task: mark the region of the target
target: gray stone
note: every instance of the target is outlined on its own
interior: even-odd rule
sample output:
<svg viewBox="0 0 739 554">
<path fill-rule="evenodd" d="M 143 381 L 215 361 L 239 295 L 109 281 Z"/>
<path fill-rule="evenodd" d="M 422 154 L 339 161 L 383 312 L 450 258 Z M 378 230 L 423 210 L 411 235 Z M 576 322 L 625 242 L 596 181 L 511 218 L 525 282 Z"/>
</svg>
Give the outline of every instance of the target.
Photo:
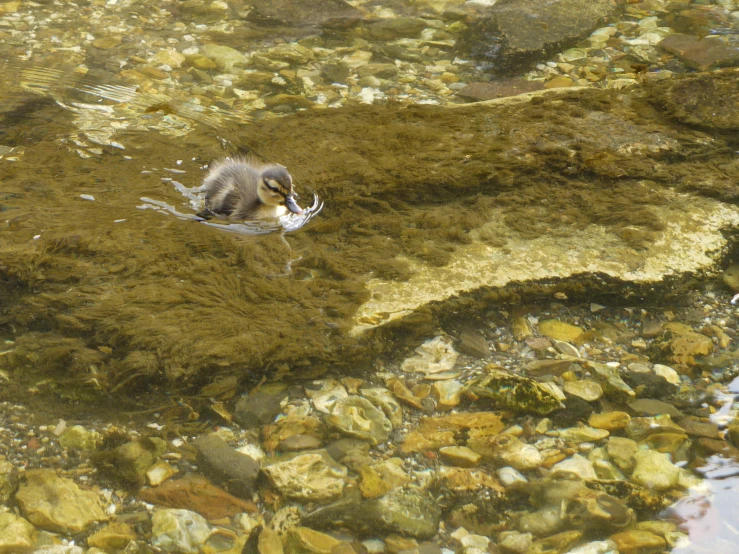
<svg viewBox="0 0 739 554">
<path fill-rule="evenodd" d="M 161 509 L 156 511 L 152 517 L 152 536 L 151 541 L 153 545 L 167 552 L 187 554 L 197 554 L 210 536 L 211 531 L 206 520 L 197 513 L 182 509 Z"/>
<path fill-rule="evenodd" d="M 487 69 L 502 74 L 520 73 L 530 68 L 538 61 L 546 58 L 551 54 L 571 46 L 597 28 L 616 8 L 616 4 L 610 0 L 556 0 L 549 2 L 540 2 L 536 0 L 499 0 L 485 17 L 472 23 L 462 36 L 458 44 L 460 54 L 484 63 Z"/>
<path fill-rule="evenodd" d="M 357 493 L 347 494 L 339 501 L 314 511 L 304 518 L 303 524 L 314 528 L 325 529 L 346 527 L 360 533 L 398 533 L 421 539 L 430 538 L 436 534 L 441 516 L 439 504 L 429 493 L 414 487 L 394 489 L 380 498 L 365 500 Z"/>
<path fill-rule="evenodd" d="M 252 7 L 246 19 L 264 26 L 327 27 L 347 27 L 362 19 L 362 12 L 343 0 L 253 0 L 249 3 Z"/>
<path fill-rule="evenodd" d="M 676 56 L 682 61 L 693 68 L 703 71 L 720 67 L 727 67 L 739 65 L 739 48 L 728 44 L 719 38 L 707 37 L 702 39 L 698 37 L 676 33 L 668 36 L 661 41 L 658 46 Z"/>
<path fill-rule="evenodd" d="M 249 497 L 260 468 L 258 461 L 249 456 L 230 447 L 226 442 L 216 435 L 206 435 L 196 439 L 193 444 L 198 453 L 197 460 L 199 470 L 230 493 L 243 497 Z"/>
<path fill-rule="evenodd" d="M 376 40 L 393 40 L 399 38 L 415 38 L 427 26 L 425 21 L 421 19 L 409 17 L 399 17 L 401 18 L 385 19 L 371 24 L 368 28 L 368 33 L 370 37 Z"/>
<path fill-rule="evenodd" d="M 282 384 L 277 383 L 275 384 L 266 384 L 239 399 L 234 409 L 234 420 L 243 427 L 249 429 L 257 427 L 272 422 L 277 415 L 281 412 L 281 402 L 290 395 L 289 394 L 286 386 Z"/>
</svg>

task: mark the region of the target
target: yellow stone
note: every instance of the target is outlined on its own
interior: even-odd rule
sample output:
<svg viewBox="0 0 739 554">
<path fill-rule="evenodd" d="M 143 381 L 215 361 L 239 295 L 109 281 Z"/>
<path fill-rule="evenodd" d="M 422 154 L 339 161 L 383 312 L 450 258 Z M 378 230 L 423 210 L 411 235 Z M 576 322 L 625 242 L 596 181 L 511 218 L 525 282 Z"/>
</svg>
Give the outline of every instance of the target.
<svg viewBox="0 0 739 554">
<path fill-rule="evenodd" d="M 631 419 L 630 415 L 628 413 L 619 411 L 611 411 L 613 412 L 602 413 L 598 414 L 594 413 L 589 417 L 588 424 L 592 427 L 612 431 L 624 429 Z"/>
<path fill-rule="evenodd" d="M 556 88 L 560 88 L 573 86 L 573 81 L 569 77 L 559 76 L 550 80 L 545 83 L 545 88 L 549 89 Z"/>
<path fill-rule="evenodd" d="M 92 43 L 95 48 L 106 50 L 112 49 L 116 47 L 121 44 L 121 37 L 110 36 L 108 37 L 102 37 L 94 40 Z"/>
<path fill-rule="evenodd" d="M 87 538 L 88 546 L 110 551 L 125 548 L 129 542 L 137 538 L 137 534 L 131 526 L 122 522 L 113 522 L 94 533 Z"/>
<path fill-rule="evenodd" d="M 538 326 L 541 334 L 549 338 L 569 342 L 576 342 L 584 332 L 582 328 L 555 319 L 541 320 Z"/>
</svg>

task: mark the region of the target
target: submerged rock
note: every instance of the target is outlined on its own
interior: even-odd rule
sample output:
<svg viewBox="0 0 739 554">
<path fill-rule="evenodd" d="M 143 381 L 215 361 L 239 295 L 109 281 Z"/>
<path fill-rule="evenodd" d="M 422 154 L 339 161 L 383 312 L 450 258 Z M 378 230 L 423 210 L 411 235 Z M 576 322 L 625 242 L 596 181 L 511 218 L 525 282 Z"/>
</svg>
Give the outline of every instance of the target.
<svg viewBox="0 0 739 554">
<path fill-rule="evenodd" d="M 343 490 L 346 483 L 347 469 L 333 460 L 325 450 L 318 450 L 297 453 L 293 455 L 288 455 L 270 462 L 261 470 L 266 474 L 273 486 L 287 497 L 316 502 L 326 502 L 341 496 Z"/>
<path fill-rule="evenodd" d="M 197 438 L 193 443 L 198 455 L 197 460 L 199 468 L 204 474 L 233 494 L 243 497 L 248 497 L 251 493 L 260 468 L 259 462 L 251 457 L 232 448 L 218 436 L 212 434 Z"/>
<path fill-rule="evenodd" d="M 532 379 L 510 374 L 503 371 L 493 369 L 486 375 L 468 388 L 468 392 L 482 399 L 489 400 L 497 408 L 508 409 L 518 412 L 545 415 L 563 407 L 562 401 L 564 397 L 560 390 L 558 395 L 556 387 L 548 383 L 541 383 Z"/>
<path fill-rule="evenodd" d="M 472 23 L 460 41 L 460 54 L 464 57 L 470 57 L 484 63 L 486 68 L 500 74 L 522 73 L 549 53 L 567 48 L 586 36 L 614 11 L 615 5 L 607 0 L 588 2 L 577 0 L 559 0 L 542 4 L 533 0 L 505 0 L 496 2 L 488 16 Z"/>
<path fill-rule="evenodd" d="M 111 519 L 105 511 L 100 496 L 92 491 L 83 490 L 71 479 L 59 477 L 54 470 L 46 469 L 25 471 L 22 482 L 15 496 L 23 514 L 31 523 L 46 530 L 68 534 L 78 533 L 87 529 L 97 522 Z"/>
<path fill-rule="evenodd" d="M 206 521 L 202 516 L 188 510 L 166 509 L 161 509 L 156 511 L 152 517 L 152 537 L 151 541 L 153 545 L 167 552 L 187 554 L 197 554 L 205 543 L 211 534 L 211 530 Z"/>
<path fill-rule="evenodd" d="M 337 400 L 333 405 L 330 413 L 326 418 L 327 423 L 348 435 L 365 440 L 374 445 L 386 441 L 392 429 L 392 424 L 385 416 L 382 410 L 378 409 L 368 400 L 359 396 L 353 395 Z"/>
<path fill-rule="evenodd" d="M 304 519 L 304 524 L 319 528 L 327 528 L 346 527 L 362 533 L 397 533 L 421 539 L 431 537 L 436 534 L 441 516 L 440 506 L 429 493 L 414 487 L 396 489 L 377 499 L 363 500 L 357 495 L 347 495 L 339 501 L 308 514 Z"/>
</svg>

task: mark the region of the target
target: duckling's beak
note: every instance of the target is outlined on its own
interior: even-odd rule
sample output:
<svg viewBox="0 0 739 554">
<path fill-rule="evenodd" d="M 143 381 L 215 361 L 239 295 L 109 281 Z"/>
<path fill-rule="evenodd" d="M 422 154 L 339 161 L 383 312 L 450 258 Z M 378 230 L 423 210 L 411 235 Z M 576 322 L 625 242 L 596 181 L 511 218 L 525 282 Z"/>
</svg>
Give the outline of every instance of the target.
<svg viewBox="0 0 739 554">
<path fill-rule="evenodd" d="M 293 213 L 300 215 L 303 211 L 299 206 L 296 201 L 293 195 L 288 195 L 285 200 L 285 204 L 288 210 Z"/>
</svg>

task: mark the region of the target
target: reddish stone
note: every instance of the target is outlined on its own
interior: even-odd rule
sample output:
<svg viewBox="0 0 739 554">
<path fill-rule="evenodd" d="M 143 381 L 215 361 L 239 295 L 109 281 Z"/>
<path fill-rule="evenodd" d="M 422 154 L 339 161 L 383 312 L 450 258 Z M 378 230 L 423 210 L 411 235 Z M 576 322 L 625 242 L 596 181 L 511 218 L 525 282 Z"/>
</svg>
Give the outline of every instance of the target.
<svg viewBox="0 0 739 554">
<path fill-rule="evenodd" d="M 248 502 L 233 496 L 216 486 L 203 476 L 191 475 L 181 479 L 167 481 L 155 488 L 145 488 L 139 491 L 138 498 L 146 502 L 166 507 L 187 509 L 198 513 L 209 520 L 219 519 L 232 516 L 241 512 L 249 512 L 254 513 L 258 510 L 253 502 Z"/>
</svg>

